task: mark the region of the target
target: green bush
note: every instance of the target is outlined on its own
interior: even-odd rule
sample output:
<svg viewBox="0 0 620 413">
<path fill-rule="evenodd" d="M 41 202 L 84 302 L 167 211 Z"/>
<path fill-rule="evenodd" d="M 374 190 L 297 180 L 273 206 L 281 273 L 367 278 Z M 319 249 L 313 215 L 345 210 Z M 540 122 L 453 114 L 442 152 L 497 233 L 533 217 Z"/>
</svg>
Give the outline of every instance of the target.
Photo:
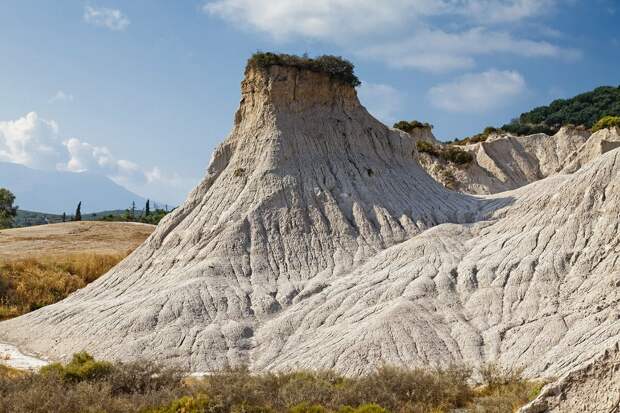
<svg viewBox="0 0 620 413">
<path fill-rule="evenodd" d="M 418 140 L 416 143 L 416 147 L 418 151 L 419 152 L 423 153 L 427 153 L 430 155 L 435 156 L 439 156 L 439 153 L 436 147 L 431 143 L 427 141 L 422 140 Z"/>
<path fill-rule="evenodd" d="M 408 121 L 401 120 L 393 125 L 394 128 L 401 130 L 405 132 L 410 133 L 416 129 L 431 129 L 434 127 L 430 123 L 422 122 L 416 120 Z"/>
<path fill-rule="evenodd" d="M 503 130 L 488 126 L 481 133 L 459 140 L 455 139 L 452 143 L 455 145 L 464 145 L 473 144 L 486 141 L 490 135 L 499 133 Z"/>
<path fill-rule="evenodd" d="M 468 164 L 473 161 L 474 158 L 472 154 L 452 146 L 448 146 L 448 147 L 440 152 L 440 157 L 446 161 L 460 165 L 464 165 Z"/>
<path fill-rule="evenodd" d="M 592 132 L 595 132 L 602 129 L 616 127 L 616 128 L 620 128 L 620 116 L 605 116 L 596 122 L 592 128 Z"/>
<path fill-rule="evenodd" d="M 338 56 L 328 55 L 324 55 L 313 58 L 308 57 L 307 55 L 301 56 L 286 54 L 279 54 L 268 52 L 257 52 L 251 56 L 246 65 L 246 73 L 249 68 L 256 68 L 265 69 L 274 66 L 285 66 L 308 70 L 321 73 L 327 73 L 333 79 L 340 81 L 353 87 L 361 85 L 360 81 L 354 73 L 354 65 L 349 61 Z"/>
<path fill-rule="evenodd" d="M 40 370 L 42 375 L 57 375 L 66 381 L 79 382 L 104 378 L 112 373 L 113 367 L 111 363 L 105 362 L 95 361 L 92 356 L 85 352 L 81 352 L 73 355 L 71 362 L 64 366 L 59 363 L 54 363 L 44 367 Z"/>
<path fill-rule="evenodd" d="M 514 135 L 521 136 L 531 135 L 536 134 L 543 133 L 548 135 L 552 135 L 556 133 L 560 128 L 551 127 L 544 124 L 527 124 L 521 123 L 517 121 L 512 122 L 501 127 L 501 130 Z M 566 124 L 561 126 L 567 126 Z"/>
<path fill-rule="evenodd" d="M 439 147 L 434 145 L 429 142 L 421 140 L 419 140 L 415 143 L 419 153 L 426 153 L 432 156 L 437 157 L 445 161 L 459 165 L 465 165 L 473 161 L 474 158 L 472 154 L 457 147 L 448 145 L 444 147 Z"/>
<path fill-rule="evenodd" d="M 289 409 L 289 413 L 328 413 L 328 410 L 324 407 L 320 405 L 316 404 L 310 404 L 305 402 L 297 405 Z"/>
<path fill-rule="evenodd" d="M 338 413 L 388 413 L 388 411 L 382 407 L 376 404 L 371 403 L 361 405 L 355 409 L 348 407 L 350 406 L 346 406 L 340 409 Z"/>
</svg>

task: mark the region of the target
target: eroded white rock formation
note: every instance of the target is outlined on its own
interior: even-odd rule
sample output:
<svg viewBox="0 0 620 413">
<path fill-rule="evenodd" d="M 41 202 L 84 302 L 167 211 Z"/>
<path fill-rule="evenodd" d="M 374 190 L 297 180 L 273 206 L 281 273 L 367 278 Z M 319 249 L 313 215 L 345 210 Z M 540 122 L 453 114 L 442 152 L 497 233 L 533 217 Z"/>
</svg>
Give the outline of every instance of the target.
<svg viewBox="0 0 620 413">
<path fill-rule="evenodd" d="M 457 147 L 472 154 L 474 160 L 466 165 L 458 165 L 424 153 L 420 153 L 420 162 L 427 172 L 446 187 L 470 194 L 491 194 L 515 189 L 552 175 L 568 165 L 571 157 L 582 159 L 586 163 L 602 153 L 602 151 L 581 149 L 589 139 L 590 133 L 583 128 L 563 127 L 554 135 L 538 134 L 526 136 L 513 136 L 506 134 L 493 134 L 486 141 Z M 576 155 L 583 152 L 591 155 Z M 414 140 L 418 137 L 414 134 Z"/>
<path fill-rule="evenodd" d="M 522 408 L 518 413 L 546 413 L 587 412 L 617 412 L 620 406 L 620 348 L 617 344 L 584 366 L 570 372 L 560 379 L 544 387 L 539 396 L 530 403 Z"/>
<path fill-rule="evenodd" d="M 422 366 L 495 361 L 507 366 L 522 366 L 530 377 L 558 376 L 579 368 L 620 340 L 620 150 L 610 150 L 570 174 L 557 174 L 510 192 L 478 197 L 444 189 L 420 167 L 414 137 L 389 129 L 372 118 L 359 103 L 353 88 L 322 74 L 274 65 L 268 71 L 249 69 L 242 84 L 242 97 L 232 133 L 215 152 L 205 179 L 138 250 L 102 278 L 59 303 L 0 324 L 0 338 L 51 358 L 63 358 L 83 349 L 106 359 L 154 358 L 195 371 L 207 371 L 244 362 L 256 371 L 298 368 L 332 368 L 347 374 L 361 374 L 383 364 Z M 539 149 L 537 171 L 544 175 L 559 165 L 557 151 Z M 491 141 L 480 150 L 501 150 Z M 529 145 L 507 139 L 505 145 Z M 576 151 L 581 138 L 572 138 Z M 544 147 L 558 144 L 547 140 Z"/>
</svg>

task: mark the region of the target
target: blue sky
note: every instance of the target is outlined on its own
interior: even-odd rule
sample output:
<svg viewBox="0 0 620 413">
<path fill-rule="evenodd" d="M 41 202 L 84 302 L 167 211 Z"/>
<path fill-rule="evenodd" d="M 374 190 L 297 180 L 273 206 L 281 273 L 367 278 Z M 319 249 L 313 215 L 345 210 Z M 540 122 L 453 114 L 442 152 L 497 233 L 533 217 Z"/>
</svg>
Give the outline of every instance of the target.
<svg viewBox="0 0 620 413">
<path fill-rule="evenodd" d="M 203 175 L 213 149 L 228 134 L 239 99 L 239 87 L 246 59 L 257 50 L 316 55 L 328 53 L 345 56 L 356 64 L 356 71 L 363 84 L 359 90 L 360 100 L 376 117 L 388 124 L 400 119 L 416 119 L 433 123 L 437 137 L 447 139 L 475 134 L 487 125 L 499 126 L 522 112 L 560 97 L 568 97 L 601 85 L 620 84 L 620 0 L 292 0 L 167 0 L 99 1 L 3 0 L 0 4 L 0 161 L 18 162 L 36 168 L 102 173 L 141 195 L 173 204 L 180 202 Z"/>
</svg>

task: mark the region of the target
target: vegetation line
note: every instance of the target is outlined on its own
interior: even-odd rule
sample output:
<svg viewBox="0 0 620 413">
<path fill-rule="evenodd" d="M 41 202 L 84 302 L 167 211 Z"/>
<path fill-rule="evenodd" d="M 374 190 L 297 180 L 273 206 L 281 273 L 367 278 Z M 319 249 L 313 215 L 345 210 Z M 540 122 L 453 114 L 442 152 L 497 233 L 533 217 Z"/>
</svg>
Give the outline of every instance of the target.
<svg viewBox="0 0 620 413">
<path fill-rule="evenodd" d="M 46 366 L 36 373 L 25 373 L 0 367 L 0 411 L 19 413 L 79 412 L 138 413 L 226 413 L 230 412 L 269 413 L 289 412 L 294 413 L 384 413 L 391 412 L 436 413 L 458 411 L 469 412 L 512 412 L 536 396 L 544 383 L 527 381 L 517 372 L 509 372 L 491 365 L 484 367 L 479 371 L 483 384 L 479 386 L 470 385 L 472 370 L 462 367 L 452 367 L 444 369 L 409 369 L 384 367 L 361 377 L 345 377 L 331 371 L 300 371 L 284 373 L 251 374 L 246 368 L 227 369 L 202 378 L 187 378 L 179 370 L 162 367 L 152 362 L 112 363 L 97 360 L 83 352 L 74 355 L 72 361 L 65 365 L 57 363 Z"/>
</svg>

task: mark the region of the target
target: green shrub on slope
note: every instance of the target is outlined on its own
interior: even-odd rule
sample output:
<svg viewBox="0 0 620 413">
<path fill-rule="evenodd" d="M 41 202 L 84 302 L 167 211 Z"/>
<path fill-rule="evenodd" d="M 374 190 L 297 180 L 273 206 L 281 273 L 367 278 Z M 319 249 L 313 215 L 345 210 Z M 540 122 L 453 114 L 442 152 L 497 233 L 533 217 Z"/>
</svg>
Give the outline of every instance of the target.
<svg viewBox="0 0 620 413">
<path fill-rule="evenodd" d="M 606 116 L 602 118 L 597 122 L 596 122 L 592 128 L 592 132 L 595 132 L 602 129 L 615 127 L 620 128 L 620 116 Z"/>
</svg>

